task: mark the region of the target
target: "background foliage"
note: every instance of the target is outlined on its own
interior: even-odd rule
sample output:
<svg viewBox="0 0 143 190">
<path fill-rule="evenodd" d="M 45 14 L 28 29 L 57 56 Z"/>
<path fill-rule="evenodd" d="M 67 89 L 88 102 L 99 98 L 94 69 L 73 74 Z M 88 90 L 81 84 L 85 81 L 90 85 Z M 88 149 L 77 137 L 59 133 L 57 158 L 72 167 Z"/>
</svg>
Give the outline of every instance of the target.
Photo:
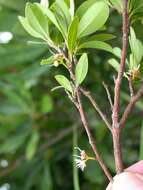
<svg viewBox="0 0 143 190">
<path fill-rule="evenodd" d="M 10 31 L 15 36 L 9 44 L 0 44 L 0 185 L 9 184 L 11 190 L 16 190 L 20 189 L 27 190 L 50 190 L 59 189 L 68 190 L 73 189 L 73 174 L 76 175 L 76 169 L 73 173 L 73 161 L 72 155 L 73 149 L 73 135 L 75 140 L 76 138 L 73 134 L 73 128 L 78 128 L 78 143 L 80 147 L 90 153 L 90 150 L 85 133 L 81 128 L 80 119 L 72 104 L 62 91 L 52 92 L 50 91 L 56 84 L 54 77 L 58 72 L 54 67 L 50 73 L 51 68 L 47 66 L 40 66 L 40 62 L 43 57 L 47 57 L 49 54 L 47 46 L 42 44 L 31 44 L 26 41 L 34 40 L 22 29 L 17 17 L 19 15 L 24 15 L 24 11 L 26 0 L 0 0 L 0 32 L 5 31 Z M 112 92 L 114 70 L 109 65 L 107 61 L 111 56 L 111 54 L 103 51 L 96 50 L 92 50 L 89 59 L 89 71 L 87 79 L 84 85 L 92 90 L 102 108 L 110 116 L 109 106 L 105 91 L 102 85 L 102 81 L 106 81 Z M 143 159 L 143 152 L 139 145 L 141 141 L 141 147 L 143 147 L 143 129 L 141 129 L 142 117 L 142 109 L 143 103 L 141 100 L 129 120 L 123 135 L 122 140 L 125 165 L 130 165 L 139 159 Z M 87 101 L 84 100 L 85 107 L 89 117 L 90 125 L 96 138 L 97 143 L 105 161 L 113 174 L 114 171 L 114 164 L 112 146 L 112 140 L 108 131 L 98 116 L 90 107 Z M 97 163 L 90 161 L 84 173 L 79 172 L 80 189 L 96 189 L 101 190 L 106 186 L 107 182 Z M 113 47 L 117 46 L 121 47 L 121 18 L 116 11 L 111 10 L 110 16 L 107 23 L 108 32 L 117 37 L 109 42 Z M 126 87 L 126 82 L 124 81 L 122 95 L 123 99 L 122 104 L 123 109 L 129 100 L 129 91 Z M 139 39 L 143 40 L 143 27 L 137 22 L 134 28 Z M 76 4 L 80 4 L 83 1 L 79 0 Z M 61 69 L 63 73 L 66 71 Z"/>
</svg>

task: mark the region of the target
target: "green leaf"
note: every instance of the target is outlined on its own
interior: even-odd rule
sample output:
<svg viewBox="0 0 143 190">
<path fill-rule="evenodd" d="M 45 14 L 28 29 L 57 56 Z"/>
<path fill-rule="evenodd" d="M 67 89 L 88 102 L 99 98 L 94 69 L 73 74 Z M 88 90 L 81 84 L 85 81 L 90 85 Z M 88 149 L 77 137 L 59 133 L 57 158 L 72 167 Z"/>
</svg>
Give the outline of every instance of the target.
<svg viewBox="0 0 143 190">
<path fill-rule="evenodd" d="M 97 1 L 99 0 L 87 0 L 83 2 L 76 11 L 75 15 L 79 17 L 81 20 L 81 18 L 90 7 Z"/>
<path fill-rule="evenodd" d="M 120 60 L 121 58 L 121 49 L 119 47 L 115 47 L 114 49 L 113 47 L 113 54 L 119 58 Z"/>
<path fill-rule="evenodd" d="M 20 16 L 18 18 L 24 29 L 32 36 L 36 38 L 43 38 L 42 35 L 41 35 L 32 28 L 28 22 L 27 18 Z"/>
<path fill-rule="evenodd" d="M 40 65 L 48 65 L 53 64 L 54 60 L 54 57 L 52 56 L 46 59 L 43 59 L 40 63 Z"/>
<path fill-rule="evenodd" d="M 111 4 L 113 8 L 117 9 L 118 12 L 121 13 L 123 9 L 123 4 L 122 0 L 110 0 L 109 3 L 111 3 Z"/>
<path fill-rule="evenodd" d="M 78 36 L 78 38 L 80 38 L 88 35 L 95 32 L 96 31 L 102 27 L 105 23 L 109 15 L 109 8 L 106 2 L 104 1 L 98 1 L 94 3 L 85 13 L 82 17 L 79 23 Z"/>
<path fill-rule="evenodd" d="M 71 17 L 67 4 L 62 0 L 61 1 L 57 0 L 56 1 L 54 4 L 57 6 L 59 13 L 60 14 L 63 16 L 63 19 L 64 17 L 67 25 L 67 29 L 68 27 L 71 22 Z"/>
<path fill-rule="evenodd" d="M 113 53 L 113 51 L 112 47 L 108 44 L 104 42 L 100 41 L 90 41 L 86 42 L 80 45 L 79 48 L 79 49 L 86 48 L 92 48 L 99 49 L 107 51 L 111 53 Z"/>
<path fill-rule="evenodd" d="M 53 98 L 52 100 L 51 96 L 47 95 L 44 95 L 44 97 L 43 95 L 40 103 L 41 105 L 40 104 L 40 109 L 43 114 L 52 112 L 53 110 Z"/>
<path fill-rule="evenodd" d="M 38 132 L 36 131 L 35 130 L 32 134 L 31 138 L 30 139 L 26 148 L 26 158 L 27 160 L 31 160 L 35 154 L 39 140 L 40 137 Z"/>
<path fill-rule="evenodd" d="M 88 57 L 86 53 L 84 53 L 80 58 L 76 66 L 75 74 L 76 80 L 76 84 L 77 86 L 81 84 L 85 78 L 87 74 L 88 70 Z"/>
<path fill-rule="evenodd" d="M 45 186 L 47 190 L 53 190 L 53 188 L 54 184 L 52 179 L 53 179 L 51 174 L 50 167 L 48 162 L 45 162 L 44 165 L 43 172 L 41 176 L 40 185 L 40 190 L 45 190 Z"/>
<path fill-rule="evenodd" d="M 72 52 L 74 49 L 76 45 L 77 36 L 78 26 L 79 21 L 78 17 L 75 17 L 72 22 L 69 29 L 68 36 L 68 46 L 70 51 Z"/>
<path fill-rule="evenodd" d="M 118 72 L 120 67 L 120 64 L 114 59 L 109 59 L 108 61 L 111 66 Z"/>
<path fill-rule="evenodd" d="M 74 0 L 70 0 L 70 12 L 72 19 L 74 17 L 75 5 Z"/>
<path fill-rule="evenodd" d="M 61 75 L 56 75 L 55 78 L 60 85 L 70 92 L 73 93 L 72 87 L 70 82 L 65 76 Z"/>
<path fill-rule="evenodd" d="M 141 42 L 136 38 L 136 35 L 134 30 L 131 26 L 130 31 L 130 35 L 129 40 L 132 53 L 135 60 L 134 64 L 136 64 L 133 66 L 138 66 L 138 65 L 142 59 L 143 55 L 143 46 Z"/>
<path fill-rule="evenodd" d="M 50 9 L 46 8 L 40 4 L 38 3 L 36 3 L 36 4 L 48 18 L 56 27 L 60 32 L 62 32 L 60 27 L 58 23 L 54 14 Z"/>
<path fill-rule="evenodd" d="M 106 41 L 111 40 L 115 38 L 115 36 L 111 34 L 101 33 L 103 34 L 98 34 L 92 35 L 92 36 L 87 38 L 87 37 L 84 39 L 83 40 L 84 42 L 91 41 Z"/>
<path fill-rule="evenodd" d="M 32 28 L 42 36 L 43 36 L 44 40 L 45 39 L 49 38 L 49 33 L 48 20 L 47 18 L 41 10 L 36 4 L 28 3 L 26 4 L 25 13 L 26 17 L 28 21 L 28 22 Z"/>
<path fill-rule="evenodd" d="M 18 148 L 22 146 L 25 141 L 28 134 L 27 132 L 23 132 L 25 133 L 18 134 L 10 137 L 5 141 L 4 142 L 4 143 L 0 145 L 0 153 L 11 153 L 15 152 Z"/>
</svg>

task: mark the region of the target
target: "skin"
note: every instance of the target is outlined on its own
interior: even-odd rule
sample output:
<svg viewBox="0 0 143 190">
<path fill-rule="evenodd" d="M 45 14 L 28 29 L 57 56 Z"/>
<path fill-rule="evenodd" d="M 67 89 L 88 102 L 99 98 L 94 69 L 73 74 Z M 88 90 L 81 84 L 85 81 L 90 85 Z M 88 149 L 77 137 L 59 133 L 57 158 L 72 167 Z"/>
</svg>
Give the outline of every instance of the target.
<svg viewBox="0 0 143 190">
<path fill-rule="evenodd" d="M 113 183 L 112 184 L 110 183 L 106 189 L 107 190 L 143 190 L 143 160 L 142 160 L 131 166 L 125 170 L 124 171 L 124 172 L 120 174 L 115 176 L 114 179 Z"/>
</svg>

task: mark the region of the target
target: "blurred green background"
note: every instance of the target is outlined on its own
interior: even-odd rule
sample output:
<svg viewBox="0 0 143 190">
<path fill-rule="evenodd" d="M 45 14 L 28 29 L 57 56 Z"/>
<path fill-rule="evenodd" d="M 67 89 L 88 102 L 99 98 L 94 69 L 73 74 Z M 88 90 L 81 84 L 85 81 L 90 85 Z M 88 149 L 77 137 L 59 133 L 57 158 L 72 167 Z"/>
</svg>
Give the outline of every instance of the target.
<svg viewBox="0 0 143 190">
<path fill-rule="evenodd" d="M 40 66 L 40 62 L 43 57 L 48 57 L 49 53 L 47 45 L 31 45 L 26 42 L 33 39 L 24 31 L 17 18 L 18 15 L 24 15 L 24 11 L 26 0 L 0 0 L 0 32 L 11 32 L 13 36 L 12 40 L 6 44 L 0 44 L 0 190 L 55 190 L 59 189 L 68 190 L 73 190 L 77 179 L 77 170 L 73 169 L 73 147 L 77 141 L 80 148 L 86 150 L 88 154 L 92 154 L 86 135 L 82 127 L 77 111 L 62 90 L 51 92 L 51 90 L 56 84 L 53 76 L 63 69 L 44 66 Z M 113 95 L 113 77 L 115 73 L 113 69 L 108 65 L 107 61 L 111 56 L 111 54 L 97 50 L 92 50 L 89 55 L 90 65 L 88 76 L 84 86 L 90 89 L 103 110 L 111 117 L 111 113 L 105 90 L 102 85 L 102 81 L 106 81 Z M 125 130 L 122 137 L 123 156 L 125 167 L 138 160 L 143 158 L 143 129 L 141 130 L 143 111 L 143 102 L 139 101 L 132 115 L 129 119 Z M 90 125 L 97 142 L 100 151 L 106 163 L 114 176 L 114 164 L 112 142 L 111 135 L 96 113 L 90 106 L 86 99 L 83 99 L 85 109 L 87 113 Z M 79 181 L 81 190 L 103 190 L 108 182 L 100 168 L 96 162 L 92 161 L 87 164 L 85 172 L 79 172 Z M 117 37 L 109 42 L 114 47 L 118 46 L 121 47 L 121 18 L 115 11 L 111 10 L 111 13 L 107 23 L 107 31 Z M 126 81 L 123 81 L 122 102 L 122 112 L 129 100 L 129 92 Z M 143 28 L 138 22 L 134 28 L 139 38 L 143 40 Z M 77 5 L 84 1 L 79 0 Z M 35 2 L 34 0 L 29 2 Z"/>
</svg>

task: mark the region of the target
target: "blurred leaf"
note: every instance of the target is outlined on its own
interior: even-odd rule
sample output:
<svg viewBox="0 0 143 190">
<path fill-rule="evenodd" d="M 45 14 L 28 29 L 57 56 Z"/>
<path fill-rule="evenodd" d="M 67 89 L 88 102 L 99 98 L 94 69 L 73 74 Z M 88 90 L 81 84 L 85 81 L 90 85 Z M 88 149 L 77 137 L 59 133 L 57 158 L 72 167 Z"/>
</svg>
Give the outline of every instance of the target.
<svg viewBox="0 0 143 190">
<path fill-rule="evenodd" d="M 6 139 L 5 142 L 0 145 L 0 154 L 5 153 L 5 154 L 7 153 L 11 153 L 11 154 L 15 152 L 17 149 L 23 145 L 28 135 L 28 132 L 22 132 L 24 133 L 14 135 Z"/>
<path fill-rule="evenodd" d="M 41 103 L 41 108 L 40 109 L 43 114 L 48 113 L 52 111 L 53 111 L 53 98 L 52 100 L 51 96 L 47 95 L 43 95 L 45 96 L 42 96 Z"/>
<path fill-rule="evenodd" d="M 45 163 L 44 167 L 44 171 L 43 172 L 41 181 L 40 186 L 41 186 L 40 190 L 45 190 L 45 188 L 48 190 L 52 190 L 53 188 L 53 183 L 51 173 L 50 168 L 48 164 L 49 163 Z"/>
<path fill-rule="evenodd" d="M 33 132 L 29 141 L 26 148 L 26 158 L 27 160 L 31 160 L 34 156 L 36 152 L 39 140 L 40 137 L 38 131 L 34 130 L 34 132 Z"/>
<path fill-rule="evenodd" d="M 97 162 L 95 161 L 89 161 L 88 163 L 87 161 L 87 166 L 84 172 L 85 178 L 92 183 L 103 183 L 104 179 L 104 175 L 101 170 Z"/>
<path fill-rule="evenodd" d="M 19 11 L 21 11 L 25 5 L 26 0 L 10 0 L 6 1 L 4 0 L 0 0 L 0 5 L 1 5 L 8 8 Z"/>
</svg>

